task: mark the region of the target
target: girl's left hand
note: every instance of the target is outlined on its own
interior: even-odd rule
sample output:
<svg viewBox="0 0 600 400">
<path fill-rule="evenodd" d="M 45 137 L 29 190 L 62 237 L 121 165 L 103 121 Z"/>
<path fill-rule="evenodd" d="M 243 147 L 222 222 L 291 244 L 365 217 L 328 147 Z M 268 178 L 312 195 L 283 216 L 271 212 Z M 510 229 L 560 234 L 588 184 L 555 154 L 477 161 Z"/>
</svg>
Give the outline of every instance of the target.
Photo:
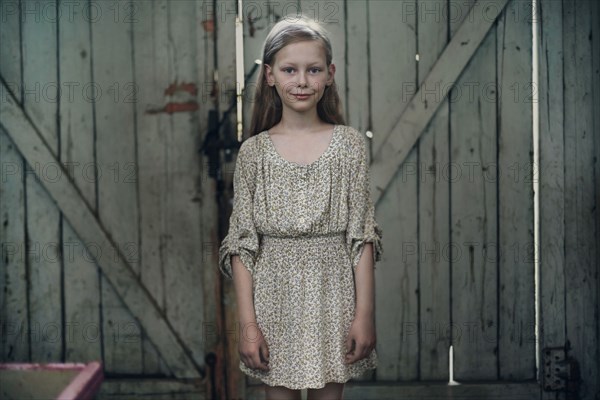
<svg viewBox="0 0 600 400">
<path fill-rule="evenodd" d="M 350 327 L 346 341 L 345 340 L 347 352 L 345 356 L 345 364 L 351 364 L 368 356 L 376 346 L 376 336 L 374 318 L 371 316 L 356 315 Z"/>
</svg>

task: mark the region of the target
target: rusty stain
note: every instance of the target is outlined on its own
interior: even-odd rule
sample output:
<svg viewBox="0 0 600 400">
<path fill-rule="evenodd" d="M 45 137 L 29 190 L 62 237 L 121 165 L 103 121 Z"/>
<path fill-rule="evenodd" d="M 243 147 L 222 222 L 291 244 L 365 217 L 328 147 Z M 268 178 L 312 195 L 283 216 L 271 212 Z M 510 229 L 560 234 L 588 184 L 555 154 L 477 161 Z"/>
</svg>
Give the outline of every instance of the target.
<svg viewBox="0 0 600 400">
<path fill-rule="evenodd" d="M 159 109 L 151 109 L 146 111 L 146 114 L 151 114 L 166 113 L 171 114 L 179 112 L 183 112 L 194 111 L 198 110 L 199 107 L 197 101 L 190 101 L 184 103 L 170 102 L 166 104 L 163 108 Z"/>
<path fill-rule="evenodd" d="M 469 251 L 469 267 L 471 282 L 471 286 L 475 286 L 475 281 L 474 260 L 474 249 L 473 245 L 469 245 L 468 249 Z M 481 286 L 484 287 L 484 285 Z"/>
<path fill-rule="evenodd" d="M 256 27 L 254 23 L 255 19 L 256 18 L 252 18 L 249 14 L 247 20 L 248 21 L 249 31 L 250 37 L 254 37 L 256 31 Z"/>
<path fill-rule="evenodd" d="M 188 83 L 182 82 L 184 83 L 178 84 L 176 80 L 175 83 L 172 84 L 168 86 L 164 93 L 166 95 L 173 95 L 174 93 L 179 91 L 191 93 L 189 94 L 193 95 L 197 95 L 197 87 L 195 83 Z"/>
<path fill-rule="evenodd" d="M 214 20 L 212 19 L 208 19 L 210 20 L 203 20 L 202 23 L 203 29 L 207 32 L 214 32 Z"/>
</svg>

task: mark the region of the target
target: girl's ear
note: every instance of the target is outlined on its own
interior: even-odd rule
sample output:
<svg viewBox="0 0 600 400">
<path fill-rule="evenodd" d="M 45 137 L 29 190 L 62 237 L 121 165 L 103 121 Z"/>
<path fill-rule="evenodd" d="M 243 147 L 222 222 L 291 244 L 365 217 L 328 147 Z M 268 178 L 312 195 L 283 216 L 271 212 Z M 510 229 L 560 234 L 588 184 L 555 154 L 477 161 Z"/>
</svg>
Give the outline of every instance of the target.
<svg viewBox="0 0 600 400">
<path fill-rule="evenodd" d="M 264 73 L 265 71 L 265 77 L 266 81 L 269 86 L 273 86 L 274 82 L 273 81 L 271 66 L 268 64 L 264 64 L 264 69 L 265 67 Z"/>
<path fill-rule="evenodd" d="M 331 63 L 329 66 L 328 70 L 329 72 L 329 76 L 327 81 L 327 85 L 329 86 L 333 84 L 336 70 L 335 64 Z"/>
</svg>

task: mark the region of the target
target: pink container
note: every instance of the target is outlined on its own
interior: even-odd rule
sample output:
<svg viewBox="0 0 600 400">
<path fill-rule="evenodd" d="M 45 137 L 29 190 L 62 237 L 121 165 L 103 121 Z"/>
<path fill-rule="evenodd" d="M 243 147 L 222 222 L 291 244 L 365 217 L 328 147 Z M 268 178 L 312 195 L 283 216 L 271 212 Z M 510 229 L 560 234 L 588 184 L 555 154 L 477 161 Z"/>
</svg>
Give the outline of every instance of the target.
<svg viewBox="0 0 600 400">
<path fill-rule="evenodd" d="M 16 363 L 0 364 L 0 398 L 20 400 L 33 399 L 79 400 L 92 399 L 99 391 L 103 378 L 102 364 L 98 362 L 91 362 L 87 364 L 79 363 L 64 363 L 36 364 Z"/>
</svg>

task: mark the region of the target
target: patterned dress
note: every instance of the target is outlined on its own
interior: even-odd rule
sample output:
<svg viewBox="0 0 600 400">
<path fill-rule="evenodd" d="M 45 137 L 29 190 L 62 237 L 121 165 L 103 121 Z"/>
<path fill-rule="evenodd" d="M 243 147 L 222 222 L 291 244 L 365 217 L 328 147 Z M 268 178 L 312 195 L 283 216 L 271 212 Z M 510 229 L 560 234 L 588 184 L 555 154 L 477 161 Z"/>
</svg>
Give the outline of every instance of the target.
<svg viewBox="0 0 600 400">
<path fill-rule="evenodd" d="M 301 164 L 286 160 L 277 151 L 268 132 L 264 131 L 244 141 L 239 150 L 234 173 L 234 201 L 228 232 L 219 249 L 219 268 L 226 277 L 232 279 L 231 255 L 237 254 L 253 278 L 253 294 L 256 319 L 269 349 L 269 371 L 251 369 L 240 360 L 239 368 L 247 375 L 258 379 L 271 386 L 284 386 L 292 389 L 323 388 L 327 382 L 345 382 L 377 367 L 377 354 L 374 349 L 369 356 L 352 364 L 345 364 L 345 340 L 354 317 L 355 299 L 354 272 L 366 242 L 373 242 L 373 263 L 380 261 L 382 253 L 382 231 L 375 220 L 373 203 L 370 196 L 368 155 L 366 140 L 355 128 L 335 124 L 332 138 L 326 151 L 313 163 Z"/>
</svg>

